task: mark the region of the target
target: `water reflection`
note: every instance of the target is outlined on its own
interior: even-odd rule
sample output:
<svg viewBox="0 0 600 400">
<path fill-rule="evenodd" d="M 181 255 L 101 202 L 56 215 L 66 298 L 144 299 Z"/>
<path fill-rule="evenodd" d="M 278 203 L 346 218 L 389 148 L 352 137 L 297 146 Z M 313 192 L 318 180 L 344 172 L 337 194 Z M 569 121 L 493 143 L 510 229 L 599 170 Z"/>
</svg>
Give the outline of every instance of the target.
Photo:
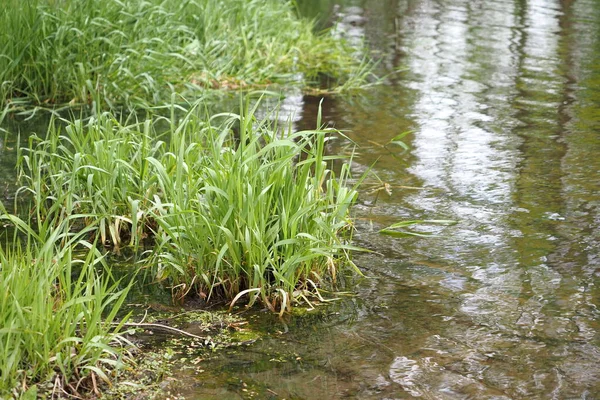
<svg viewBox="0 0 600 400">
<path fill-rule="evenodd" d="M 291 330 L 287 338 L 303 337 L 305 347 L 292 346 L 298 353 L 315 361 L 312 369 L 290 369 L 283 376 L 272 370 L 267 378 L 248 367 L 242 375 L 268 383 L 270 388 L 302 398 L 366 398 L 499 399 L 592 398 L 600 396 L 599 297 L 600 173 L 599 149 L 600 116 L 597 111 L 600 69 L 596 62 L 599 52 L 600 6 L 592 1 L 525 0 L 476 2 L 456 0 L 401 0 L 393 1 L 351 1 L 337 6 L 332 2 L 321 2 L 354 38 L 367 38 L 385 74 L 403 65 L 407 70 L 388 79 L 389 84 L 363 98 L 325 100 L 324 116 L 360 145 L 358 163 L 369 166 L 377 159 L 376 174 L 393 188 L 392 196 L 380 196 L 376 204 L 366 202 L 357 209 L 361 229 L 358 240 L 382 253 L 383 257 L 357 256 L 369 276 L 359 287 L 359 297 L 339 305 L 338 316 L 318 326 L 322 331 Z M 433 239 L 394 240 L 369 231 L 408 217 L 451 218 L 461 222 Z M 415 133 L 406 137 L 413 149 L 400 157 L 386 143 L 400 132 L 412 129 Z M 300 127 L 314 123 L 307 117 L 319 99 L 305 98 L 304 119 L 297 122 Z M 424 190 L 408 190 L 404 186 L 421 186 Z"/>
</svg>

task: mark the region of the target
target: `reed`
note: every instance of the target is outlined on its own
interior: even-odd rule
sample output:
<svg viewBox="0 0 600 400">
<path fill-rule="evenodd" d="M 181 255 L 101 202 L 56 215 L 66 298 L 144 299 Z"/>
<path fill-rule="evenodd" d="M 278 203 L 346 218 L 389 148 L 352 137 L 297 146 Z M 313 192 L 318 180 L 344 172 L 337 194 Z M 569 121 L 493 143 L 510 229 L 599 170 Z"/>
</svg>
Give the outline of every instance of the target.
<svg viewBox="0 0 600 400">
<path fill-rule="evenodd" d="M 0 384 L 0 397 L 9 396 L 19 399 L 26 391 L 28 398 L 45 397 L 61 397 L 65 394 L 75 395 L 93 390 L 102 381 L 109 381 L 111 372 L 121 364 L 122 346 L 126 342 L 119 333 L 120 327 L 111 325 L 124 300 L 127 289 L 120 289 L 107 278 L 109 269 L 96 249 L 81 238 L 89 227 L 77 234 L 69 233 L 67 219 L 57 224 L 50 223 L 37 225 L 42 230 L 34 230 L 24 221 L 3 211 L 0 216 L 3 226 L 9 225 L 15 228 L 15 236 L 9 239 L 11 244 L 0 247 Z M 83 246 L 84 251 L 75 249 Z M 99 268 L 105 272 L 97 272 Z"/>
<path fill-rule="evenodd" d="M 156 127 L 161 118 L 128 124 L 120 124 L 112 114 L 106 113 L 87 121 L 65 122 L 64 130 L 52 123 L 45 141 L 34 137 L 20 155 L 21 194 L 30 193 L 34 212 L 41 220 L 52 209 L 66 219 L 73 214 L 88 214 L 87 221 L 102 241 L 115 247 L 131 246 L 140 252 L 146 250 L 140 263 L 156 279 L 168 282 L 174 289 L 176 297 L 182 298 L 189 292 L 205 296 L 217 295 L 237 300 L 241 294 L 249 294 L 251 302 L 259 300 L 271 309 L 283 312 L 295 301 L 309 302 L 309 293 L 314 293 L 319 285 L 335 279 L 340 266 L 351 265 L 348 240 L 351 229 L 349 210 L 357 195 L 355 188 L 348 185 L 350 175 L 348 162 L 341 162 L 336 175 L 333 162 L 346 161 L 343 157 L 325 155 L 325 145 L 339 133 L 333 130 L 293 132 L 287 127 L 274 126 L 269 119 L 259 120 L 255 117 L 256 106 L 239 115 L 217 114 L 210 118 L 201 117 L 199 103 L 178 120 L 173 111 L 168 132 L 158 134 Z"/>
<path fill-rule="evenodd" d="M 139 107 L 168 103 L 173 92 L 191 98 L 208 89 L 235 89 L 248 86 L 262 86 L 276 83 L 315 86 L 320 75 L 331 77 L 345 90 L 365 84 L 371 71 L 369 63 L 362 63 L 351 56 L 352 51 L 345 42 L 326 32 L 315 35 L 313 22 L 297 17 L 291 1 L 271 0 L 129 0 L 60 0 L 6 0 L 0 17 L 0 104 L 10 101 L 13 105 L 68 103 L 72 105 L 91 103 L 98 95 L 109 106 L 125 105 Z"/>
</svg>

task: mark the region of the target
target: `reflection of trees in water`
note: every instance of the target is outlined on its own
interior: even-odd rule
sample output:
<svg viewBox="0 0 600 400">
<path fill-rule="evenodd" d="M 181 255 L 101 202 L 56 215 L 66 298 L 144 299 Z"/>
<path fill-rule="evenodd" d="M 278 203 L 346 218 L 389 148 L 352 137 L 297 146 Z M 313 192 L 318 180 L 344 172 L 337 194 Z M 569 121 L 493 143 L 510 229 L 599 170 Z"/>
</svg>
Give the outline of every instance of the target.
<svg viewBox="0 0 600 400">
<path fill-rule="evenodd" d="M 449 390 L 461 391 L 460 378 L 471 374 L 486 384 L 473 392 L 482 396 L 507 394 L 518 397 L 517 387 L 534 396 L 548 394 L 563 382 L 558 395 L 570 396 L 595 387 L 600 350 L 588 341 L 599 330 L 594 305 L 600 298 L 593 272 L 600 263 L 598 247 L 600 231 L 597 184 L 592 179 L 600 170 L 597 110 L 600 69 L 597 62 L 600 4 L 592 1 L 528 0 L 478 2 L 456 0 L 347 2 L 362 7 L 364 34 L 370 47 L 382 60 L 381 70 L 389 71 L 403 64 L 409 69 L 363 103 L 336 99 L 331 114 L 339 127 L 352 129 L 349 135 L 367 148 L 358 160 L 373 160 L 382 155 L 376 171 L 395 180 L 399 174 L 371 142 L 381 140 L 398 125 L 418 127 L 413 140 L 410 172 L 427 187 L 444 189 L 446 193 L 423 191 L 389 198 L 388 215 L 408 206 L 414 214 L 457 219 L 462 222 L 443 238 L 404 244 L 403 248 L 418 265 L 397 279 L 460 298 L 459 304 L 449 308 L 446 323 L 423 331 L 427 343 L 413 343 L 418 354 L 426 347 L 449 355 L 431 357 L 459 374 L 449 378 Z M 405 360 L 416 360 L 415 383 L 439 389 L 444 383 L 419 355 Z M 424 263 L 433 256 L 452 267 L 441 270 Z M 384 287 L 369 294 L 373 300 L 389 294 Z M 581 358 L 582 368 L 574 367 L 576 356 Z M 400 349 L 395 343 L 385 342 L 386 347 Z M 394 366 L 395 376 L 405 369 Z M 343 14 L 344 4 L 336 11 Z"/>
</svg>

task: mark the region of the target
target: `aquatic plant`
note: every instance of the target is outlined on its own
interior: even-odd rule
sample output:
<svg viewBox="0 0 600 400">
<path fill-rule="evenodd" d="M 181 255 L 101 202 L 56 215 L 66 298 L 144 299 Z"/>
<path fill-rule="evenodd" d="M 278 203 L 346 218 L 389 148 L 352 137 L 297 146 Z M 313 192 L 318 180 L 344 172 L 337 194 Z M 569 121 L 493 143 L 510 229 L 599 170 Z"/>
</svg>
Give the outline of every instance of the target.
<svg viewBox="0 0 600 400">
<path fill-rule="evenodd" d="M 36 394 L 49 397 L 61 397 L 95 390 L 101 381 L 109 381 L 110 372 L 121 365 L 122 345 L 127 343 L 119 333 L 121 325 L 112 323 L 124 300 L 127 289 L 120 289 L 106 278 L 109 270 L 103 258 L 93 246 L 82 240 L 88 227 L 76 235 L 68 231 L 68 218 L 59 223 L 37 224 L 37 230 L 32 229 L 28 223 L 1 210 L 0 219 L 7 234 L 6 226 L 14 228 L 16 233 L 9 244 L 0 248 L 0 397 L 7 395 L 18 399 L 26 391 L 28 398 L 36 398 Z M 97 273 L 97 267 L 103 267 L 104 273 Z"/>
<path fill-rule="evenodd" d="M 325 281 L 335 279 L 339 265 L 352 265 L 348 252 L 354 248 L 346 242 L 351 226 L 349 210 L 356 197 L 356 189 L 348 186 L 349 164 L 340 161 L 337 175 L 332 164 L 344 157 L 325 155 L 325 144 L 339 133 L 334 130 L 291 132 L 290 127 L 279 127 L 268 119 L 258 120 L 255 115 L 257 105 L 239 115 L 219 114 L 204 119 L 198 104 L 178 119 L 174 106 L 170 117 L 131 123 L 120 123 L 110 112 L 83 121 L 51 123 L 46 140 L 31 136 L 28 148 L 21 150 L 19 168 L 23 187 L 19 194 L 30 193 L 34 212 L 42 221 L 50 208 L 66 218 L 73 214 L 84 214 L 101 242 L 115 248 L 130 246 L 139 251 L 145 250 L 139 264 L 155 278 L 170 283 L 176 297 L 181 299 L 190 292 L 209 297 L 216 294 L 237 301 L 241 295 L 249 294 L 251 303 L 258 299 L 269 308 L 283 312 L 296 300 L 309 302 L 309 294 Z M 156 126 L 169 123 L 167 132 L 157 133 Z"/>
<path fill-rule="evenodd" d="M 406 221 L 400 221 L 380 230 L 379 233 L 395 237 L 409 237 L 413 236 L 420 237 L 429 237 L 437 235 L 432 232 L 415 231 L 406 228 L 417 226 L 448 226 L 457 224 L 457 221 L 451 220 L 408 220 Z"/>
<path fill-rule="evenodd" d="M 187 1 L 133 0 L 124 2 L 119 0 L 34 0 L 28 1 L 6 0 L 0 18 L 0 104 L 9 101 L 12 105 L 68 103 L 72 105 L 90 103 L 98 95 L 106 105 L 148 106 L 169 102 L 171 93 L 178 93 L 189 98 L 208 89 L 232 89 L 276 83 L 304 85 L 315 83 L 321 75 L 329 76 L 345 90 L 364 85 L 371 72 L 370 63 L 356 60 L 347 44 L 327 32 L 315 35 L 313 22 L 296 17 L 291 1 L 269 0 L 191 0 Z"/>
</svg>

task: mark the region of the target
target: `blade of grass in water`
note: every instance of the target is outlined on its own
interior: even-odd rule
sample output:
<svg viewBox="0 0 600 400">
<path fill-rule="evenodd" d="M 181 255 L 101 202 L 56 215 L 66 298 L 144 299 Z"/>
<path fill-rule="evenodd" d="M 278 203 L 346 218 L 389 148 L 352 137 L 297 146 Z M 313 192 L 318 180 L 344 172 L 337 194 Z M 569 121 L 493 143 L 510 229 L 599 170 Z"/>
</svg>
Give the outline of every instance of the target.
<svg viewBox="0 0 600 400">
<path fill-rule="evenodd" d="M 417 225 L 441 225 L 445 226 L 454 225 L 458 222 L 457 221 L 451 220 L 410 220 L 406 221 L 402 221 L 391 225 L 379 231 L 380 233 L 391 236 L 398 237 L 410 237 L 408 236 L 426 237 L 435 236 L 435 234 L 426 232 L 418 232 L 411 230 L 407 230 L 403 228 L 405 228 Z"/>
</svg>

